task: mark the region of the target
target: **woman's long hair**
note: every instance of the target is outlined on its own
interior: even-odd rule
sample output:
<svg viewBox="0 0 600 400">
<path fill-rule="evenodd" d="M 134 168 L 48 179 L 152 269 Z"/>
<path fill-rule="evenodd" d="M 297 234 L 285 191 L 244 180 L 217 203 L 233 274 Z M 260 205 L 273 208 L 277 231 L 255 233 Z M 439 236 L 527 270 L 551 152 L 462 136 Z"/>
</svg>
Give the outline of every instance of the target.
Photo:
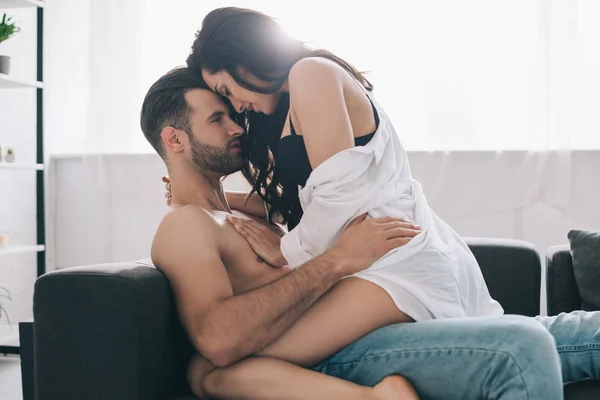
<svg viewBox="0 0 600 400">
<path fill-rule="evenodd" d="M 258 11 L 233 7 L 226 7 L 213 10 L 204 18 L 201 29 L 197 34 L 187 61 L 188 67 L 199 72 L 203 69 L 210 73 L 227 71 L 239 85 L 254 92 L 265 94 L 276 93 L 284 83 L 293 65 L 302 58 L 311 57 L 325 57 L 337 63 L 353 76 L 368 90 L 372 90 L 373 86 L 356 68 L 327 50 L 321 49 L 311 49 L 302 42 L 286 35 L 274 19 Z M 289 108 L 289 95 L 283 92 L 276 110 L 272 115 L 249 112 L 245 119 L 247 133 L 245 147 L 247 162 L 241 171 L 252 187 L 252 193 L 256 192 L 265 200 L 269 207 L 269 221 L 273 222 L 274 215 L 279 214 L 291 230 L 298 222 L 302 215 L 297 188 L 293 185 L 286 185 L 285 191 L 281 190 L 282 181 L 285 177 L 278 176 L 274 168 L 274 154 L 277 154 L 277 146 Z M 258 86 L 247 80 L 244 73 L 249 73 L 263 81 L 269 82 L 269 86 Z"/>
</svg>

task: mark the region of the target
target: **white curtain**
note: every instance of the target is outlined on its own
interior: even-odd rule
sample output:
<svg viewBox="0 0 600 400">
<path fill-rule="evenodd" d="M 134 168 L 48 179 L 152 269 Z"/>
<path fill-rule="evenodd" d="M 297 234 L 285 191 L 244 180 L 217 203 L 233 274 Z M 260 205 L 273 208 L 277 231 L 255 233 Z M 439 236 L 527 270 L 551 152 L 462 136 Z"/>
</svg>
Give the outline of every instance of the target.
<svg viewBox="0 0 600 400">
<path fill-rule="evenodd" d="M 375 87 L 375 94 L 386 109 L 409 152 L 447 152 L 426 167 L 429 202 L 451 214 L 482 213 L 516 209 L 544 200 L 567 213 L 572 209 L 571 162 L 573 151 L 600 149 L 600 53 L 597 48 L 600 37 L 600 2 L 596 0 L 506 0 L 402 1 L 370 0 L 365 3 L 306 0 L 297 2 L 246 0 L 233 5 L 261 10 L 279 19 L 283 27 L 296 37 L 326 47 L 367 72 Z M 48 148 L 50 153 L 85 153 L 93 180 L 105 186 L 103 154 L 153 152 L 139 129 L 139 111 L 146 89 L 164 72 L 185 62 L 196 31 L 208 11 L 233 3 L 217 0 L 51 0 L 47 7 L 47 29 L 51 30 L 46 51 L 64 56 L 47 62 L 47 102 L 53 113 L 47 112 Z"/>
</svg>

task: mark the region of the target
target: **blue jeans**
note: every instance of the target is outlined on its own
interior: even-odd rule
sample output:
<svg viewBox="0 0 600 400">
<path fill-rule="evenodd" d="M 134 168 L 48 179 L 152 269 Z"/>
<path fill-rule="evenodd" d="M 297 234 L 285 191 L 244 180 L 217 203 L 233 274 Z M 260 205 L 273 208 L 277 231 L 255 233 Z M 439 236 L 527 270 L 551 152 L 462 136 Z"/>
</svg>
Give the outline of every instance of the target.
<svg viewBox="0 0 600 400">
<path fill-rule="evenodd" d="M 587 312 L 578 311 L 553 317 L 528 317 L 509 315 L 498 317 L 484 317 L 436 320 L 392 325 L 375 331 L 342 350 L 313 369 L 318 371 L 363 385 L 373 386 L 388 375 L 398 374 L 408 378 L 415 387 L 421 399 L 442 399 L 446 400 L 489 399 L 505 400 L 538 399 L 551 400 L 563 398 L 563 383 L 591 378 L 600 380 L 600 312 Z"/>
</svg>

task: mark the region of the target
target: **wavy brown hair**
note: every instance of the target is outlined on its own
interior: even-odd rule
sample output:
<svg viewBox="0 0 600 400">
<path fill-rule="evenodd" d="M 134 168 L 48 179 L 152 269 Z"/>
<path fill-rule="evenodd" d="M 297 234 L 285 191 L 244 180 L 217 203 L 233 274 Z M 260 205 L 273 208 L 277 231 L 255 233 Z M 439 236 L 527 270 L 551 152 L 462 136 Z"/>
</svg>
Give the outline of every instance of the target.
<svg viewBox="0 0 600 400">
<path fill-rule="evenodd" d="M 272 18 L 258 11 L 234 7 L 226 7 L 213 10 L 204 18 L 201 29 L 197 33 L 187 63 L 188 67 L 199 72 L 203 69 L 212 74 L 221 71 L 227 71 L 240 86 L 257 93 L 270 94 L 278 92 L 286 80 L 292 66 L 302 58 L 311 57 L 322 57 L 332 60 L 357 79 L 370 92 L 374 87 L 356 68 L 331 52 L 323 49 L 311 49 L 304 43 L 285 34 L 277 22 Z M 277 153 L 277 146 L 289 108 L 289 94 L 282 93 L 279 103 L 274 113 L 270 115 L 249 112 L 246 117 L 246 125 L 247 133 L 245 147 L 247 161 L 242 170 L 244 176 L 252 186 L 252 193 L 256 192 L 266 201 L 270 209 L 268 218 L 272 223 L 275 212 L 283 217 L 283 221 L 291 229 L 298 223 L 302 215 L 297 188 L 293 185 L 286 185 L 282 191 L 282 181 L 286 178 L 279 176 L 274 166 L 274 157 Z M 268 83 L 268 86 L 258 86 L 247 80 L 242 70 Z"/>
</svg>

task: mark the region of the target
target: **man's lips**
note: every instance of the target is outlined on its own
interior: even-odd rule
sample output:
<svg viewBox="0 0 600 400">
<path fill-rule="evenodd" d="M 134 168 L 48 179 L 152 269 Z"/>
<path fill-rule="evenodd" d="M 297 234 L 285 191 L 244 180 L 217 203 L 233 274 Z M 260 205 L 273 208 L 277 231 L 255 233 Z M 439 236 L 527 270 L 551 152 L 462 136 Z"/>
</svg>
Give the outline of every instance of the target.
<svg viewBox="0 0 600 400">
<path fill-rule="evenodd" d="M 240 151 L 242 150 L 242 146 L 240 141 L 237 141 L 228 146 L 230 150 L 236 151 Z"/>
</svg>

